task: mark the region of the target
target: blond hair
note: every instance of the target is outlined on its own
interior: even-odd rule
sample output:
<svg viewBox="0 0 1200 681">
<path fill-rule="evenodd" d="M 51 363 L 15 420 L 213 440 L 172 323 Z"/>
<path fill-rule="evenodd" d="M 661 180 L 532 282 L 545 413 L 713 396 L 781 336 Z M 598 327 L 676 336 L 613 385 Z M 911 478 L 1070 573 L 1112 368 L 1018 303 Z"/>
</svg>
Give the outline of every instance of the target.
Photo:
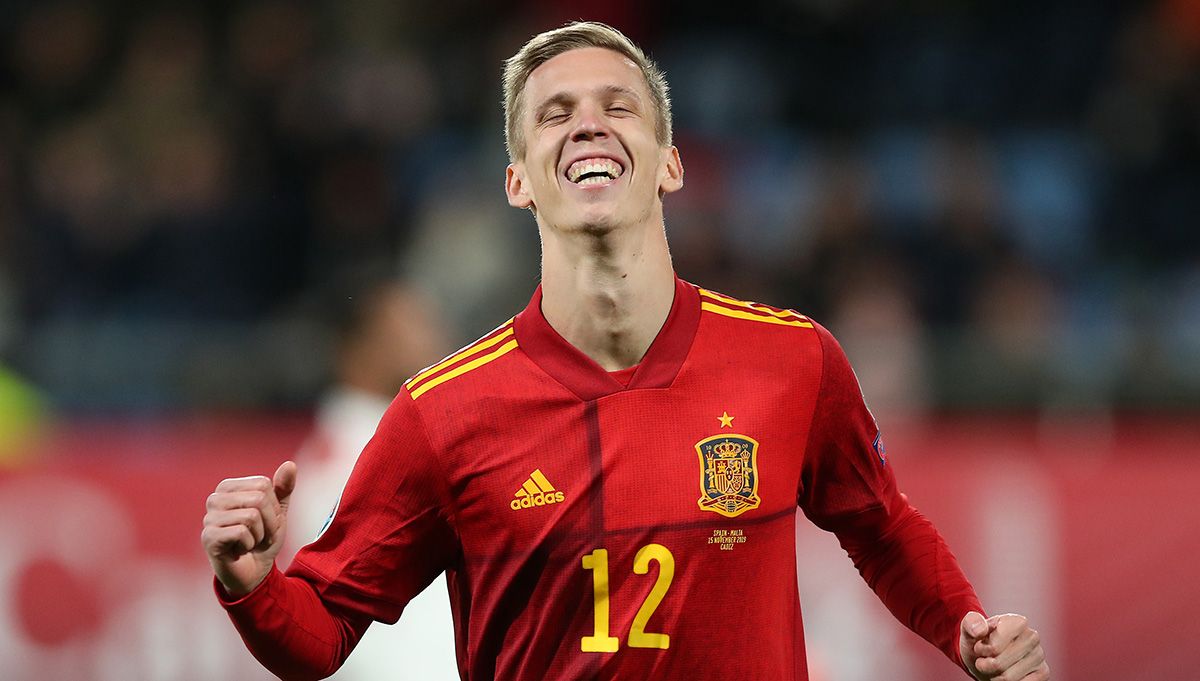
<svg viewBox="0 0 1200 681">
<path fill-rule="evenodd" d="M 670 146 L 672 141 L 672 120 L 668 85 L 663 73 L 638 46 L 618 30 L 600 22 L 577 21 L 534 36 L 514 55 L 504 62 L 503 79 L 505 123 L 505 142 L 511 161 L 524 157 L 525 141 L 520 124 L 524 104 L 522 94 L 530 74 L 539 66 L 556 56 L 574 49 L 596 47 L 612 50 L 630 59 L 641 71 L 651 96 L 655 111 L 656 138 L 661 146 Z"/>
</svg>

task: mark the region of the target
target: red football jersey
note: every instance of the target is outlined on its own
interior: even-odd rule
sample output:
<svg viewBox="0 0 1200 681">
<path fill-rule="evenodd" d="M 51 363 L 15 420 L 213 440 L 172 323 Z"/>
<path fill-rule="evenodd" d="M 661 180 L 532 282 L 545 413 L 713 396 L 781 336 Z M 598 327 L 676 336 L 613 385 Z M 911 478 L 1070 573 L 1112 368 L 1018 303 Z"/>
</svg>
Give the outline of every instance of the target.
<svg viewBox="0 0 1200 681">
<path fill-rule="evenodd" d="M 796 507 L 820 527 L 835 532 L 865 578 L 897 617 L 956 661 L 959 620 L 980 603 L 938 533 L 898 491 L 874 422 L 843 352 L 825 329 L 795 312 L 743 302 L 677 280 L 674 304 L 663 328 L 632 375 L 612 375 L 564 340 L 544 321 L 540 289 L 524 311 L 489 335 L 408 380 L 363 452 L 326 532 L 297 555 L 286 576 L 275 570 L 255 592 L 226 606 L 248 645 L 268 668 L 286 678 L 314 678 L 336 670 L 370 620 L 395 621 L 411 598 L 444 570 L 448 573 L 463 680 L 669 679 L 768 681 L 807 679 L 795 556 Z"/>
</svg>

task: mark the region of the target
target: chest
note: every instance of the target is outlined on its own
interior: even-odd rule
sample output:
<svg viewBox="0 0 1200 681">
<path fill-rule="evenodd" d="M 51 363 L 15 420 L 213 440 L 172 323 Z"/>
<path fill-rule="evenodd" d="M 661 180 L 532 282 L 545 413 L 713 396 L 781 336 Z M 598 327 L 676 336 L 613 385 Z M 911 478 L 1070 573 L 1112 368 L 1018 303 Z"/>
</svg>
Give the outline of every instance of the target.
<svg viewBox="0 0 1200 681">
<path fill-rule="evenodd" d="M 558 546 L 590 541 L 613 534 L 638 536 L 647 541 L 665 533 L 700 527 L 717 542 L 736 544 L 743 528 L 759 519 L 793 511 L 811 411 L 809 399 L 764 372 L 738 377 L 712 372 L 693 372 L 666 389 L 624 391 L 588 403 L 576 400 L 498 401 L 491 413 L 454 443 L 455 463 L 449 476 L 465 550 L 522 551 L 538 545 L 551 552 Z"/>
</svg>

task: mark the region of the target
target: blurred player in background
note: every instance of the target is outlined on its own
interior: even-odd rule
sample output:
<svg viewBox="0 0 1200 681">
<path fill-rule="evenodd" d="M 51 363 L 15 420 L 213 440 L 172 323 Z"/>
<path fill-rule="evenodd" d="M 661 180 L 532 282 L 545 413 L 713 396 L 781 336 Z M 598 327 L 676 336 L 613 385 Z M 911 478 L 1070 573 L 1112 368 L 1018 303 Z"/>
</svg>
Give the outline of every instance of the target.
<svg viewBox="0 0 1200 681">
<path fill-rule="evenodd" d="M 665 236 L 662 198 L 683 187 L 683 164 L 672 142 L 669 101 L 664 77 L 626 37 L 602 24 L 578 23 L 534 37 L 505 66 L 506 137 L 510 154 L 505 187 L 510 205 L 533 212 L 542 242 L 542 283 L 525 310 L 479 341 L 409 379 L 360 457 L 329 528 L 296 556 L 286 576 L 273 566 L 298 472 L 287 461 L 272 476 L 226 479 L 209 499 L 203 542 L 217 578 L 217 593 L 249 648 L 267 668 L 284 678 L 321 678 L 339 667 L 371 621 L 395 621 L 413 597 L 444 571 L 449 577 L 461 678 L 483 679 L 808 679 L 796 576 L 795 525 L 797 505 L 817 525 L 836 534 L 871 588 L 901 621 L 978 679 L 1044 681 L 1050 674 L 1037 633 L 1020 615 L 983 616 L 981 604 L 937 530 L 900 495 L 880 434 L 843 352 L 826 330 L 799 313 L 741 301 L 685 283 L 674 274 Z M 982 491 L 979 500 L 1003 515 L 1004 503 Z"/>
<path fill-rule="evenodd" d="M 436 358 L 447 343 L 442 323 L 431 304 L 421 294 L 396 280 L 377 277 L 354 277 L 354 283 L 342 287 L 330 310 L 334 336 L 334 382 L 318 404 L 314 431 L 295 458 L 306 474 L 297 481 L 289 514 L 288 544 L 294 549 L 316 538 L 335 507 L 360 452 L 370 439 L 387 408 L 407 377 Z M 456 677 L 453 630 L 445 581 L 439 578 L 409 603 L 401 620 L 394 625 L 372 627 L 359 643 L 352 658 L 332 677 L 344 681 L 370 681 L 394 677 L 400 668 L 412 679 L 448 679 Z"/>
</svg>

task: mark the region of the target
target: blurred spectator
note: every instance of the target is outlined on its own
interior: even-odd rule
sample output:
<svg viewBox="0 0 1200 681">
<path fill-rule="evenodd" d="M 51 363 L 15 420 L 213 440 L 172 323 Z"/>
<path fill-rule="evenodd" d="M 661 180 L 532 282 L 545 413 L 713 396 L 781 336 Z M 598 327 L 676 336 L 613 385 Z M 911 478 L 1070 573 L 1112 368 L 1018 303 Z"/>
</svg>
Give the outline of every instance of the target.
<svg viewBox="0 0 1200 681">
<path fill-rule="evenodd" d="M 826 323 L 836 335 L 854 366 L 869 407 L 879 422 L 894 423 L 900 420 L 914 420 L 924 415 L 931 407 L 933 395 L 930 384 L 930 361 L 926 356 L 928 341 L 916 310 L 909 274 L 897 260 L 881 256 L 867 256 L 860 261 L 861 268 L 850 273 L 833 298 Z"/>
<path fill-rule="evenodd" d="M 1019 261 L 995 264 L 983 274 L 978 284 L 979 289 L 966 313 L 968 323 L 965 330 L 948 343 L 948 358 L 943 365 L 946 373 L 938 380 L 942 401 L 966 406 L 981 405 L 1011 409 L 1023 404 L 1056 404 L 1062 388 L 1059 384 L 1056 364 L 1061 314 L 1053 287 L 1047 279 L 1026 263 Z"/>
<path fill-rule="evenodd" d="M 427 299 L 416 290 L 394 280 L 376 279 L 346 287 L 345 294 L 334 301 L 333 317 L 335 337 L 334 382 L 319 402 L 313 434 L 297 455 L 298 476 L 289 517 L 289 543 L 295 548 L 317 537 L 333 511 L 358 456 L 405 379 L 430 363 L 447 350 L 441 319 Z M 376 622 L 369 629 L 344 667 L 332 678 L 374 680 L 385 678 L 451 679 L 457 677 L 453 629 L 444 579 L 438 579 L 407 605 L 400 622 L 390 627 Z"/>
<path fill-rule="evenodd" d="M 1001 225 L 1003 214 L 1000 208 L 1002 197 L 991 148 L 979 134 L 963 130 L 945 130 L 932 140 L 933 146 L 929 157 L 933 214 L 928 224 L 914 230 L 916 242 L 910 246 L 913 267 L 920 273 L 920 295 L 925 319 L 936 326 L 961 325 L 966 319 L 991 266 L 1011 258 L 1014 248 L 1008 229 Z"/>
<path fill-rule="evenodd" d="M 10 46 L 13 71 L 25 105 L 49 113 L 74 105 L 95 92 L 103 83 L 94 77 L 103 66 L 110 36 L 99 4 L 86 1 L 69 1 L 30 4 L 28 13 L 16 27 Z"/>
<path fill-rule="evenodd" d="M 1200 164 L 1200 49 L 1195 45 L 1194 10 L 1189 13 L 1181 2 L 1165 2 L 1162 7 L 1146 7 L 1134 14 L 1116 37 L 1112 74 L 1098 97 L 1093 119 L 1110 171 L 1105 219 L 1097 226 L 1109 255 L 1119 266 L 1140 276 L 1195 261 L 1200 255 L 1200 232 L 1193 227 L 1196 215 L 1200 213 Z"/>
<path fill-rule="evenodd" d="M 455 329 L 466 330 L 457 341 L 477 337 L 523 308 L 537 283 L 537 277 L 528 273 L 537 271 L 537 227 L 529 213 L 513 211 L 503 200 L 502 174 L 481 173 L 480 168 L 501 168 L 504 164 L 495 155 L 504 149 L 500 144 L 492 155 L 469 148 L 459 152 L 458 156 L 435 163 L 426 173 L 427 188 L 415 213 L 415 226 L 410 248 L 400 256 L 401 269 L 421 283 L 439 303 L 448 321 Z"/>
<path fill-rule="evenodd" d="M 883 390 L 935 409 L 1002 404 L 1037 410 L 1056 402 L 1142 406 L 1200 404 L 1200 372 L 1194 369 L 1191 283 L 1200 269 L 1200 238 L 1192 227 L 1200 202 L 1200 16 L 1190 0 L 1145 0 L 1133 3 L 977 4 L 906 5 L 815 0 L 760 6 L 736 14 L 676 3 L 650 8 L 623 1 L 597 10 L 645 43 L 676 86 L 676 134 L 685 152 L 686 189 L 665 207 L 679 272 L 743 297 L 795 308 L 868 337 L 896 337 Z M 0 39 L 0 355 L 67 408 L 284 407 L 307 401 L 311 384 L 271 362 L 240 362 L 222 349 L 253 343 L 269 359 L 296 352 L 283 329 L 305 324 L 295 311 L 343 270 L 369 259 L 397 262 L 439 300 L 454 339 L 474 338 L 527 300 L 536 231 L 501 196 L 503 149 L 498 127 L 499 60 L 539 28 L 577 16 L 581 6 L 520 2 L 513 6 L 268 0 L 124 6 L 98 0 L 14 4 Z M 1033 370 L 997 372 L 962 403 L 953 383 L 962 364 L 987 368 L 990 353 L 1013 347 L 1007 326 L 989 321 L 1015 270 L 1030 278 L 1028 307 L 1052 311 L 1056 376 Z"/>
</svg>

